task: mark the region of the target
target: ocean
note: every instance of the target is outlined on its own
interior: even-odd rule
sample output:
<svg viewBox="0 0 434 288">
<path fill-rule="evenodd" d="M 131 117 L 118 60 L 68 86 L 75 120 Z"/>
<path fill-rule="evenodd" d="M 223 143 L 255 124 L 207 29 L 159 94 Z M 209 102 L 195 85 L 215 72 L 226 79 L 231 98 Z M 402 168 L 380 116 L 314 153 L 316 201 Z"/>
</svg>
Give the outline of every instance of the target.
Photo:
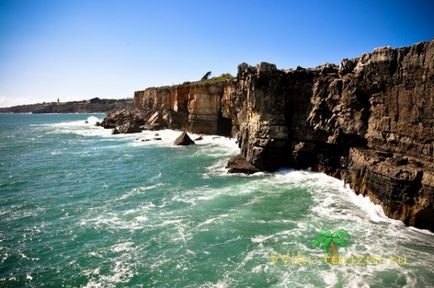
<svg viewBox="0 0 434 288">
<path fill-rule="evenodd" d="M 181 131 L 164 130 L 125 135 L 111 135 L 111 131 L 95 126 L 96 121 L 103 118 L 105 114 L 0 114 L 0 287 L 434 287 L 434 233 L 405 226 L 399 221 L 387 219 L 379 206 L 360 196 L 356 196 L 343 182 L 320 173 L 283 169 L 275 173 L 260 173 L 249 175 L 227 174 L 225 166 L 228 159 L 240 152 L 234 139 L 207 135 L 194 146 L 180 147 L 172 144 Z M 332 231 L 345 230 L 350 236 L 345 246 L 337 248 L 343 262 L 332 266 L 322 248 L 313 248 L 312 241 L 319 232 L 325 229 Z"/>
</svg>

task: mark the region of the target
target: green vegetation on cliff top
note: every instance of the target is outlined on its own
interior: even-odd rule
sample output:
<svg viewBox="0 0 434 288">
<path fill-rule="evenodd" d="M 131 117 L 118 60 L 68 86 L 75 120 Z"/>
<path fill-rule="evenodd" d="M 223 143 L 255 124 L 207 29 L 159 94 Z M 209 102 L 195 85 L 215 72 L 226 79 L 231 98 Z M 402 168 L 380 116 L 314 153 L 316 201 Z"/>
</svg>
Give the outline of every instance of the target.
<svg viewBox="0 0 434 288">
<path fill-rule="evenodd" d="M 215 84 L 227 81 L 233 80 L 236 78 L 229 73 L 224 73 L 219 76 L 214 77 L 207 79 L 196 81 L 191 82 L 189 81 L 183 82 L 183 85 L 196 84 Z"/>
</svg>

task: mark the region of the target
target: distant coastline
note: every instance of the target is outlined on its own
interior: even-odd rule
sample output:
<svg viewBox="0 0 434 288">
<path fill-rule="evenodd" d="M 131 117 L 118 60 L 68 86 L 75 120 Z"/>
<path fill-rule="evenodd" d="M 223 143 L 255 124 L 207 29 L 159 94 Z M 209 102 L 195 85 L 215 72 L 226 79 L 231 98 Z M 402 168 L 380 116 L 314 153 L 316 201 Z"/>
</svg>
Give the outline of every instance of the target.
<svg viewBox="0 0 434 288">
<path fill-rule="evenodd" d="M 85 113 L 108 112 L 128 108 L 134 107 L 134 103 L 132 98 L 120 99 L 107 99 L 93 98 L 89 100 L 62 102 L 52 102 L 46 103 L 28 104 L 9 107 L 4 107 L 0 108 L 0 113 L 30 113 L 34 114 L 51 113 Z"/>
</svg>

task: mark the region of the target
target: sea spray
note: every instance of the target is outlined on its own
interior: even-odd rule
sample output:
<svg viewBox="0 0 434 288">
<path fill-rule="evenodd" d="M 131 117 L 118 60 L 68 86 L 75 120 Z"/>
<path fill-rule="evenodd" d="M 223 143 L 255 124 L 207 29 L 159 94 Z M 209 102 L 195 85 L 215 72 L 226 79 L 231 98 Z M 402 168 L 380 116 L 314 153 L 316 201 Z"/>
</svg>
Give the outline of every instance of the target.
<svg viewBox="0 0 434 288">
<path fill-rule="evenodd" d="M 367 199 L 356 195 L 340 181 L 322 174 L 306 171 L 282 170 L 275 173 L 258 173 L 251 175 L 227 175 L 225 167 L 227 159 L 239 152 L 234 139 L 206 135 L 192 147 L 176 147 L 172 142 L 181 132 L 172 130 L 150 131 L 128 135 L 111 135 L 111 131 L 93 125 L 102 115 L 71 114 L 54 115 L 2 115 L 0 167 L 1 171 L 0 240 L 0 280 L 1 286 L 64 286 L 103 287 L 119 285 L 132 286 L 136 285 L 168 287 L 244 287 L 254 285 L 301 286 L 330 287 L 380 286 L 395 287 L 420 285 L 427 287 L 434 285 L 433 267 L 434 237 L 432 233 L 404 226 L 401 222 L 388 219 L 379 208 Z M 338 251 L 342 255 L 366 255 L 388 257 L 395 255 L 407 257 L 408 265 L 330 265 L 323 263 L 316 265 L 273 265 L 270 254 L 288 251 L 300 251 L 301 255 L 324 257 L 323 250 L 311 248 L 310 242 L 321 229 L 346 230 L 351 236 L 348 246 Z M 158 133 L 161 140 L 140 141 L 153 137 Z"/>
</svg>

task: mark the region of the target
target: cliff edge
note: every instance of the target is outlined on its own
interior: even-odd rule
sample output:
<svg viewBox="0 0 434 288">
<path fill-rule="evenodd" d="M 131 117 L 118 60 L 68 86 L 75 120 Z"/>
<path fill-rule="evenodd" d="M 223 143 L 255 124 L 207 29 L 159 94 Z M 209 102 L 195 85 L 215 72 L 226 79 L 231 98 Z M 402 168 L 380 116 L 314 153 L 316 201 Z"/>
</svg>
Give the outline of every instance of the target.
<svg viewBox="0 0 434 288">
<path fill-rule="evenodd" d="M 171 128 L 207 134 L 215 134 L 236 137 L 242 153 L 229 163 L 230 171 L 246 171 L 246 167 L 251 167 L 252 172 L 259 170 L 274 171 L 282 167 L 289 166 L 304 169 L 309 167 L 346 181 L 356 193 L 369 196 L 373 202 L 381 204 L 389 217 L 402 220 L 405 224 L 434 230 L 434 40 L 409 47 L 394 49 L 389 47 L 379 48 L 353 59 L 343 59 L 340 65 L 326 64 L 310 69 L 278 70 L 274 64 L 261 63 L 254 67 L 244 63 L 239 65 L 236 79 L 230 79 L 216 83 L 195 83 L 146 89 L 135 93 L 136 115 L 140 115 L 140 129 L 130 130 Z M 109 128 L 131 124 L 122 122 L 121 116 Z M 237 169 L 237 163 L 242 163 L 243 168 Z"/>
<path fill-rule="evenodd" d="M 434 230 L 434 48 L 434 41 L 396 49 L 387 47 L 378 49 L 354 59 L 344 59 L 339 66 L 328 64 L 311 69 L 298 68 L 294 70 L 283 71 L 270 64 L 262 63 L 254 67 L 243 64 L 239 66 L 237 83 L 222 99 L 225 115 L 233 120 L 242 155 L 250 163 L 261 170 L 275 170 L 283 166 L 314 169 L 344 180 L 358 193 L 369 196 L 373 202 L 381 204 L 389 217 L 402 220 L 406 224 Z"/>
</svg>

